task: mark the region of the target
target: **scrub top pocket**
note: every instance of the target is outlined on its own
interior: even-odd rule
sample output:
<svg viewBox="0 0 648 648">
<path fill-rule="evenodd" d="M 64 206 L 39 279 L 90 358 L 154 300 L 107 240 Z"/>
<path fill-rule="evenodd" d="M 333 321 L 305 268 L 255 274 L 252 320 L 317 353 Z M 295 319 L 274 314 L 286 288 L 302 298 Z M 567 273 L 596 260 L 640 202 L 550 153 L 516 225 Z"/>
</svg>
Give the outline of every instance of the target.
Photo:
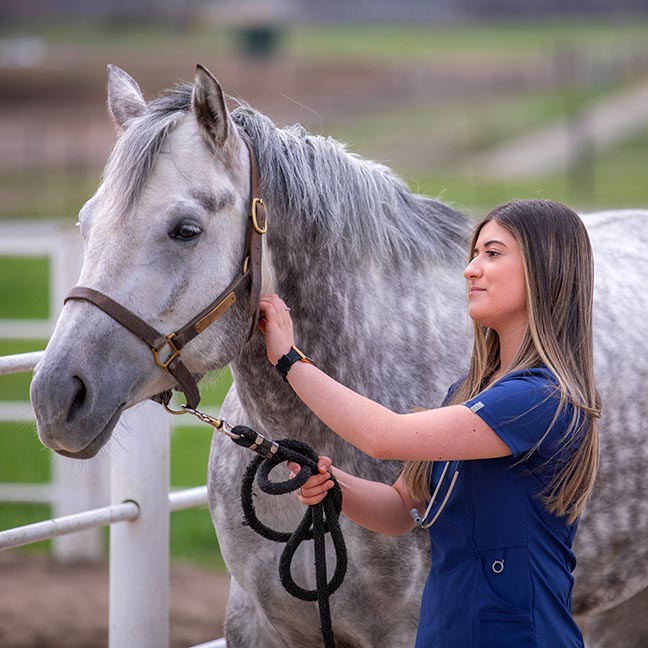
<svg viewBox="0 0 648 648">
<path fill-rule="evenodd" d="M 531 613 L 532 603 L 531 581 L 528 560 L 528 552 L 526 547 L 508 547 L 486 550 L 481 552 L 481 573 L 484 595 L 482 600 L 484 612 L 523 614 Z"/>
<path fill-rule="evenodd" d="M 481 630 L 479 648 L 537 648 L 534 625 L 530 614 L 525 615 L 485 614 L 480 617 Z"/>
</svg>

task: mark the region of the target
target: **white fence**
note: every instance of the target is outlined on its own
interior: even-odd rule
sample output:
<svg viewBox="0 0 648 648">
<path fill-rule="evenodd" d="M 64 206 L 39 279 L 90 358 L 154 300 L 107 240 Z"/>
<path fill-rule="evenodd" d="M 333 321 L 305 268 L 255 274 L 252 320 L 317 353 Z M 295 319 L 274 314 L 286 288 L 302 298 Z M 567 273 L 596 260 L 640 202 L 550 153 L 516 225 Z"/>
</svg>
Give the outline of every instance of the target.
<svg viewBox="0 0 648 648">
<path fill-rule="evenodd" d="M 205 505 L 207 500 L 206 486 L 169 493 L 170 433 L 170 418 L 159 405 L 149 402 L 124 412 L 115 432 L 119 442 L 111 443 L 109 463 L 104 457 L 82 464 L 56 456 L 53 473 L 53 485 L 0 485 L 0 501 L 45 501 L 53 504 L 60 517 L 22 527 L 0 531 L 0 551 L 50 538 L 56 539 L 55 550 L 59 558 L 94 557 L 101 553 L 99 527 L 111 524 L 109 582 L 109 648 L 162 648 L 169 644 L 169 536 L 170 512 Z M 75 233 L 51 226 L 28 228 L 21 224 L 13 233 L 10 226 L 0 226 L 0 256 L 48 256 L 51 261 L 51 314 L 57 314 L 65 292 L 77 281 L 79 253 Z M 53 322 L 0 322 L 0 337 L 17 338 L 48 337 Z M 31 353 L 0 358 L 0 375 L 32 370 L 42 353 Z M 21 403 L 2 403 L 0 419 L 29 420 L 33 415 L 28 405 Z M 105 488 L 108 463 L 110 476 L 110 504 L 98 506 L 91 504 L 98 499 L 106 499 Z M 220 639 L 194 648 L 226 648 L 225 639 Z M 60 512 L 66 507 L 75 511 Z"/>
<path fill-rule="evenodd" d="M 0 256 L 48 258 L 49 264 L 49 318 L 44 320 L 0 320 L 0 339 L 46 339 L 50 336 L 63 303 L 64 297 L 78 279 L 81 263 L 80 237 L 77 228 L 55 223 L 0 222 Z M 34 502 L 50 504 L 55 518 L 107 504 L 109 500 L 107 466 L 102 462 L 92 462 L 92 468 L 82 471 L 72 469 L 73 461 L 57 455 L 52 458 L 52 481 L 50 485 L 0 483 L 0 501 L 13 502 Z M 57 537 L 53 544 L 53 553 L 59 561 L 83 560 L 97 560 L 103 555 L 102 536 L 98 529 L 91 529 L 74 535 Z M 0 420 L 17 421 L 29 421 L 33 419 L 30 403 L 15 403 L 1 401 L 0 406 Z"/>
</svg>

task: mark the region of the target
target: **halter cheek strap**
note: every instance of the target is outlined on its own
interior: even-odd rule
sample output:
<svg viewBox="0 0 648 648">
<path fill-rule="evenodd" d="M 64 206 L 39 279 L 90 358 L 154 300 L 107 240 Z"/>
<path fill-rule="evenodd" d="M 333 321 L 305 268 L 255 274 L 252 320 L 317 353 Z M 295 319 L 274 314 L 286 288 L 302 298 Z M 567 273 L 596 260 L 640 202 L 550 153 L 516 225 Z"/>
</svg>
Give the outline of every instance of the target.
<svg viewBox="0 0 648 648">
<path fill-rule="evenodd" d="M 249 315 L 251 322 L 248 340 L 255 331 L 259 315 L 262 250 L 262 237 L 267 230 L 267 216 L 264 202 L 259 196 L 259 177 L 257 164 L 253 149 L 248 139 L 243 137 L 249 151 L 250 165 L 250 206 L 245 253 L 241 272 L 212 302 L 189 322 L 176 331 L 165 335 L 154 328 L 134 313 L 108 296 L 91 288 L 78 286 L 72 289 L 66 297 L 64 303 L 70 300 L 82 300 L 94 304 L 150 347 L 156 364 L 170 373 L 175 380 L 180 391 L 184 392 L 187 406 L 195 410 L 200 401 L 200 395 L 196 380 L 181 359 L 181 351 L 186 344 L 225 314 L 249 290 Z M 170 389 L 151 398 L 167 407 L 172 394 Z"/>
</svg>

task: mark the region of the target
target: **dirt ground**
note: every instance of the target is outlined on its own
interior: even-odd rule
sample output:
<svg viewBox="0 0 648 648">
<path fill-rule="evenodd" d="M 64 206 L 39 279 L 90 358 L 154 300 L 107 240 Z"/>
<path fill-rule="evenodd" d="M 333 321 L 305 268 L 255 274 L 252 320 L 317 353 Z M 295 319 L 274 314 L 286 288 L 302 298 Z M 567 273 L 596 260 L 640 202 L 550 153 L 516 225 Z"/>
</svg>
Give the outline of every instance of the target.
<svg viewBox="0 0 648 648">
<path fill-rule="evenodd" d="M 102 648 L 108 646 L 108 563 L 63 565 L 46 556 L 30 556 L 16 552 L 0 553 L 0 648 Z M 185 648 L 222 637 L 224 613 L 229 587 L 228 575 L 185 565 L 172 565 L 170 585 L 170 648 Z"/>
</svg>

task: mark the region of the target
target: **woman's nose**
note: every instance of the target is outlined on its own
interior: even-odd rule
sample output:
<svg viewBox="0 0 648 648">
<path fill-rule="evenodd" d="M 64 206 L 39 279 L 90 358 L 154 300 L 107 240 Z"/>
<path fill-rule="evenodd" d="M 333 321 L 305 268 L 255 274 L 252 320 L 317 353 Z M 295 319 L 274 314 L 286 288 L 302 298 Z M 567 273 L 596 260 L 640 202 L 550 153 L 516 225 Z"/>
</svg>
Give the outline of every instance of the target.
<svg viewBox="0 0 648 648">
<path fill-rule="evenodd" d="M 474 278 L 481 275 L 481 269 L 480 264 L 477 257 L 474 257 L 469 263 L 466 267 L 463 274 L 466 279 Z"/>
</svg>

